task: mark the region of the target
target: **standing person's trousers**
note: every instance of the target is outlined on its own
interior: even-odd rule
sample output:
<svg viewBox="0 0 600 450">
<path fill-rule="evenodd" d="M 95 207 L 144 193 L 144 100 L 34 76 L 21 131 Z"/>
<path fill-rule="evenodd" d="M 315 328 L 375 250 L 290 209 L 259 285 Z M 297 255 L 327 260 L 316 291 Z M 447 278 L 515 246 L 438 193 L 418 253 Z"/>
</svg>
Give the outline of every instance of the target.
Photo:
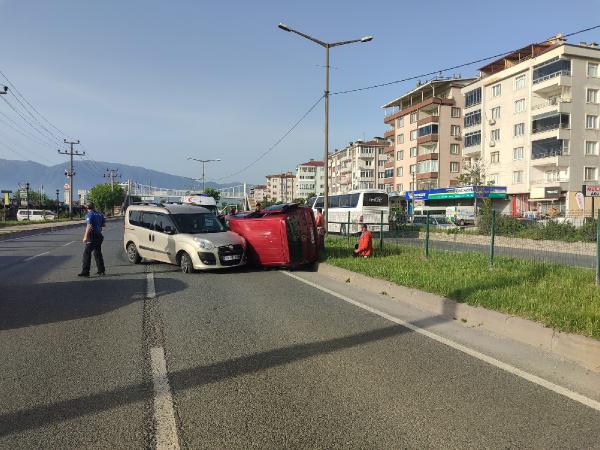
<svg viewBox="0 0 600 450">
<path fill-rule="evenodd" d="M 86 243 L 83 255 L 82 268 L 82 273 L 89 273 L 91 264 L 91 256 L 93 252 L 98 273 L 104 273 L 105 269 L 103 257 L 101 249 L 103 238 L 102 234 L 92 234 L 89 241 Z"/>
</svg>

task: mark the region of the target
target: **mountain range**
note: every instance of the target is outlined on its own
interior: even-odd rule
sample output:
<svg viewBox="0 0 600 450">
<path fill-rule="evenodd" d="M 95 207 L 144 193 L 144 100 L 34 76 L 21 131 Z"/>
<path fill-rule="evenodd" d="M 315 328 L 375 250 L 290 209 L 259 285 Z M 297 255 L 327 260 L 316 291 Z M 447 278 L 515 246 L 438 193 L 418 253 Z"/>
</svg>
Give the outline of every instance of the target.
<svg viewBox="0 0 600 450">
<path fill-rule="evenodd" d="M 174 175 L 141 167 L 109 162 L 92 162 L 88 160 L 79 160 L 74 163 L 76 173 L 74 177 L 74 192 L 80 189 L 89 189 L 98 184 L 110 181 L 103 176 L 107 168 L 117 169 L 121 177 L 115 181 L 123 182 L 130 180 L 139 183 L 164 188 L 197 190 L 201 188 L 200 184 L 191 178 Z M 53 198 L 56 188 L 60 190 L 62 196 L 64 185 L 68 180 L 65 174 L 68 164 L 63 163 L 52 166 L 48 166 L 32 161 L 25 161 L 0 159 L 0 189 L 16 191 L 20 183 L 29 182 L 32 190 L 39 191 L 43 186 L 43 191 Z M 218 189 L 242 184 L 238 182 L 223 184 L 207 181 L 205 186 Z"/>
</svg>

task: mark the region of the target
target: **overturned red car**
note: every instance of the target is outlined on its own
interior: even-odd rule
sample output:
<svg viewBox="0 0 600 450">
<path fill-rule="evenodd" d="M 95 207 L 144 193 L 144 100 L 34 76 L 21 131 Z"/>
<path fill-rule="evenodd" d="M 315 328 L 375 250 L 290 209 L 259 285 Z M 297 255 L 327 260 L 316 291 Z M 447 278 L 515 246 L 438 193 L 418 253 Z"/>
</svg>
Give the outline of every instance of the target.
<svg viewBox="0 0 600 450">
<path fill-rule="evenodd" d="M 267 267 L 284 267 L 293 268 L 303 265 L 311 264 L 317 261 L 319 253 L 315 220 L 311 209 L 297 204 L 273 205 L 257 212 L 244 212 L 226 217 L 230 230 L 235 232 L 244 237 L 247 243 L 247 254 L 248 262 Z"/>
</svg>

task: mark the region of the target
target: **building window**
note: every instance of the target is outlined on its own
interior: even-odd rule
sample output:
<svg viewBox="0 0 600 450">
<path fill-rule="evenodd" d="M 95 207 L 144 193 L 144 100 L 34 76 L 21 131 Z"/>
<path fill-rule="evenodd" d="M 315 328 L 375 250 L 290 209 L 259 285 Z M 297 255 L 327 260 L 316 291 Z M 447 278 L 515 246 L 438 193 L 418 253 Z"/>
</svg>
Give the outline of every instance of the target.
<svg viewBox="0 0 600 450">
<path fill-rule="evenodd" d="M 497 174 L 490 174 L 488 178 L 489 178 L 489 183 L 490 181 L 491 185 L 497 186 L 499 183 L 499 175 Z"/>
<path fill-rule="evenodd" d="M 495 129 L 491 131 L 490 138 L 491 141 L 499 141 L 500 139 L 500 129 Z"/>
<path fill-rule="evenodd" d="M 564 75 L 571 76 L 571 61 L 568 59 L 560 58 L 556 57 L 535 66 L 533 70 L 533 84 L 536 84 L 557 76 Z"/>
<path fill-rule="evenodd" d="M 456 125 L 451 125 L 451 136 L 460 136 L 461 130 L 460 126 Z"/>
<path fill-rule="evenodd" d="M 587 102 L 590 103 L 598 103 L 598 98 L 599 98 L 598 94 L 599 90 L 597 89 L 587 89 Z"/>
<path fill-rule="evenodd" d="M 514 137 L 518 137 L 524 135 L 525 131 L 525 124 L 523 123 L 519 123 L 514 125 Z"/>
<path fill-rule="evenodd" d="M 518 184 L 523 182 L 523 171 L 521 170 L 517 171 L 514 171 L 512 175 L 512 180 L 514 184 Z"/>
<path fill-rule="evenodd" d="M 584 181 L 596 181 L 597 179 L 597 167 L 585 167 L 584 170 Z"/>
<path fill-rule="evenodd" d="M 383 167 L 385 165 L 386 161 L 384 160 L 379 160 L 378 162 L 378 166 L 381 167 Z"/>
<path fill-rule="evenodd" d="M 409 189 L 410 191 L 414 191 L 415 189 L 414 182 L 410 182 L 409 185 Z"/>
<path fill-rule="evenodd" d="M 396 186 L 396 190 L 399 192 L 403 191 L 403 183 L 398 184 Z"/>
<path fill-rule="evenodd" d="M 588 63 L 587 68 L 587 76 L 595 78 L 599 77 L 599 65 L 596 63 Z"/>
<path fill-rule="evenodd" d="M 465 93 L 465 107 L 468 107 L 481 103 L 481 88 L 477 88 L 475 89 Z"/>
<path fill-rule="evenodd" d="M 491 89 L 492 95 L 492 97 L 497 97 L 501 95 L 501 84 L 495 84 L 497 85 L 493 85 Z"/>
<path fill-rule="evenodd" d="M 490 163 L 493 164 L 498 164 L 500 161 L 500 153 L 497 151 L 490 153 Z"/>
<path fill-rule="evenodd" d="M 466 114 L 465 113 L 464 120 L 464 126 L 465 128 L 476 125 L 481 123 L 481 110 L 479 109 Z"/>
<path fill-rule="evenodd" d="M 464 146 L 466 147 L 470 147 L 478 145 L 482 144 L 481 143 L 481 131 L 475 131 L 477 132 L 473 132 L 465 134 L 464 141 Z"/>
<path fill-rule="evenodd" d="M 515 113 L 521 113 L 525 111 L 525 99 L 521 99 L 516 101 L 515 100 L 514 105 Z"/>
<path fill-rule="evenodd" d="M 518 147 L 513 149 L 513 160 L 522 160 L 523 158 L 524 152 L 524 148 L 522 147 Z"/>
<path fill-rule="evenodd" d="M 417 147 L 411 147 L 410 150 L 410 156 L 412 157 L 416 157 L 417 155 Z"/>
<path fill-rule="evenodd" d="M 365 166 L 371 166 L 373 164 L 373 160 L 365 160 Z"/>
<path fill-rule="evenodd" d="M 515 90 L 519 90 L 525 88 L 526 76 L 525 74 L 518 76 L 515 78 L 514 87 Z"/>
<path fill-rule="evenodd" d="M 411 130 L 410 135 L 410 139 L 411 141 L 416 140 L 417 136 L 417 130 Z"/>
<path fill-rule="evenodd" d="M 455 155 L 461 154 L 460 153 L 460 148 L 459 144 L 450 144 L 450 154 Z"/>
<path fill-rule="evenodd" d="M 598 142 L 596 141 L 586 141 L 585 144 L 585 154 L 588 155 L 598 155 Z"/>
<path fill-rule="evenodd" d="M 491 113 L 491 118 L 495 120 L 500 118 L 500 115 L 501 109 L 499 105 L 498 107 L 492 108 Z"/>
<path fill-rule="evenodd" d="M 588 115 L 590 114 L 586 115 L 586 128 L 589 129 L 595 129 L 597 128 L 598 118 L 596 115 Z"/>
<path fill-rule="evenodd" d="M 450 172 L 453 173 L 458 173 L 459 171 L 459 162 L 450 162 Z"/>
<path fill-rule="evenodd" d="M 397 155 L 397 160 L 399 161 L 404 159 L 404 150 L 400 150 L 399 152 L 398 150 L 396 157 Z"/>
<path fill-rule="evenodd" d="M 401 144 L 404 143 L 404 134 L 401 134 L 397 135 L 397 144 Z"/>
<path fill-rule="evenodd" d="M 452 107 L 451 110 L 451 117 L 453 118 L 457 118 L 461 117 L 461 109 L 457 107 Z"/>
<path fill-rule="evenodd" d="M 404 126 L 404 117 L 401 117 L 397 119 L 396 124 L 397 128 L 400 128 Z"/>
<path fill-rule="evenodd" d="M 417 114 L 418 113 L 414 112 L 410 114 L 410 123 L 414 123 L 417 122 Z"/>
<path fill-rule="evenodd" d="M 396 176 L 400 177 L 403 176 L 403 167 L 397 167 L 396 170 Z"/>
<path fill-rule="evenodd" d="M 416 165 L 414 164 L 412 165 L 410 165 L 409 170 L 410 174 L 414 174 L 415 173 Z"/>
</svg>

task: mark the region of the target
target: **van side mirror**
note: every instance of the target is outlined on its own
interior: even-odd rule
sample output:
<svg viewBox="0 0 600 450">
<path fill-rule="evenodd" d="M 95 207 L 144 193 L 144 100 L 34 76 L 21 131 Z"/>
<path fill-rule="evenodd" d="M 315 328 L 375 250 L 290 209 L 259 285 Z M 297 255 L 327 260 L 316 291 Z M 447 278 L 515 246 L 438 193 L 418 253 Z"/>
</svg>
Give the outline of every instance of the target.
<svg viewBox="0 0 600 450">
<path fill-rule="evenodd" d="M 169 235 L 173 235 L 175 234 L 175 230 L 172 226 L 168 225 L 164 227 L 164 233 L 168 234 Z"/>
</svg>

